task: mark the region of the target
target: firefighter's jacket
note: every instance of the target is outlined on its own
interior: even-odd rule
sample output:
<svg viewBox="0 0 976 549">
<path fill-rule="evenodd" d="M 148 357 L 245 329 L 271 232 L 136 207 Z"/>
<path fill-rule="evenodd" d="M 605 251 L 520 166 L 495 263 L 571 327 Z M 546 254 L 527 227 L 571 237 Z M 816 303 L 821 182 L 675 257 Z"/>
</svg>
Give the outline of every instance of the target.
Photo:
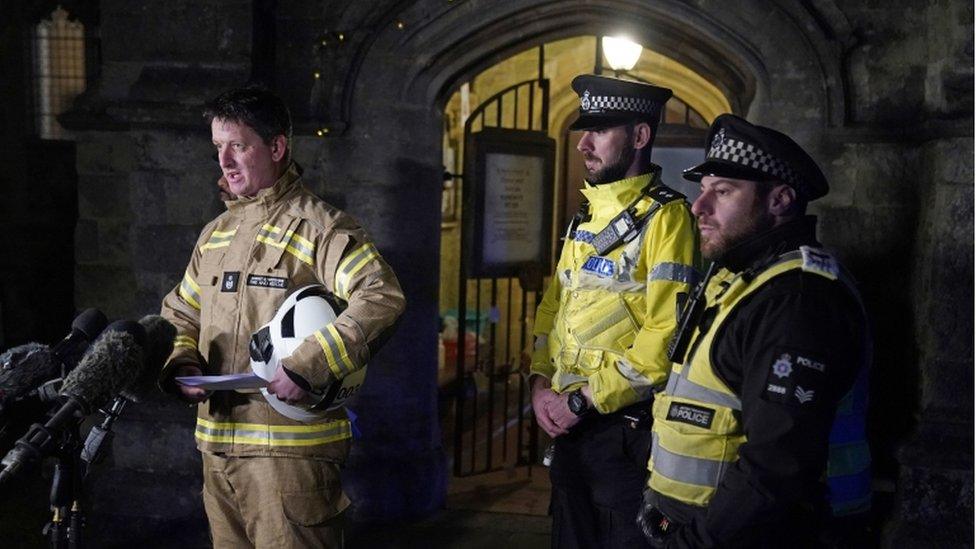
<svg viewBox="0 0 976 549">
<path fill-rule="evenodd" d="M 310 335 L 282 365 L 317 390 L 363 366 L 404 309 L 404 298 L 397 279 L 358 223 L 350 216 L 318 199 L 302 185 L 300 168 L 293 162 L 273 186 L 259 191 L 255 197 L 226 201 L 227 210 L 203 228 L 181 282 L 163 299 L 162 314 L 178 328 L 173 352 L 159 379 L 166 382 L 178 365 L 197 365 L 208 375 L 250 372 L 248 345 L 252 334 L 271 319 L 289 291 L 308 284 L 322 284 L 347 306 L 334 322 Z M 341 408 L 321 422 L 303 424 L 278 414 L 260 394 L 218 391 L 199 406 L 195 438 L 200 450 L 231 455 L 288 455 L 330 457 L 344 456 L 349 443 L 333 444 L 351 437 L 351 426 Z"/>
<path fill-rule="evenodd" d="M 531 371 L 549 378 L 553 391 L 564 392 L 588 383 L 596 411 L 606 414 L 649 398 L 653 387 L 664 384 L 671 366 L 666 356 L 666 349 L 677 322 L 677 294 L 690 291 L 697 278 L 697 234 L 693 217 L 683 198 L 661 203 L 650 197 L 660 185 L 658 167 L 650 173 L 598 186 L 587 185 L 582 191 L 589 204 L 590 219 L 581 223 L 567 236 L 552 280 L 537 311 L 533 332 L 537 336 Z M 614 218 L 640 197 L 645 189 L 650 189 L 636 205 L 638 217 L 652 211 L 636 237 L 600 256 L 591 242 Z"/>
</svg>

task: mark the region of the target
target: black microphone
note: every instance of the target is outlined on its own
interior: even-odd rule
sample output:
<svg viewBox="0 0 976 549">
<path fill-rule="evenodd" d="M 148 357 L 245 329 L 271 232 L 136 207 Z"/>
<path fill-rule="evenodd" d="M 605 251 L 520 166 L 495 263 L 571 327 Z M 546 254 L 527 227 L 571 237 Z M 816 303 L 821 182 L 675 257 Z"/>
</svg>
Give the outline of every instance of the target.
<svg viewBox="0 0 976 549">
<path fill-rule="evenodd" d="M 146 315 L 138 323 L 142 326 L 146 335 L 146 342 L 143 348 L 144 352 L 144 365 L 122 392 L 122 396 L 136 403 L 142 402 L 146 397 L 158 391 L 157 381 L 160 373 L 172 352 L 177 330 L 170 322 L 158 315 Z"/>
<path fill-rule="evenodd" d="M 91 343 L 106 327 L 108 323 L 106 316 L 99 310 L 94 308 L 89 308 L 78 315 L 72 323 L 70 333 L 52 348 L 55 355 L 62 361 L 63 369 L 62 376 L 70 370 L 79 362 Z"/>
<path fill-rule="evenodd" d="M 107 322 L 103 313 L 96 309 L 87 309 L 77 316 L 72 323 L 71 331 L 65 338 L 53 347 L 36 343 L 30 343 L 13 348 L 0 355 L 0 416 L 15 403 L 27 397 L 45 382 L 62 376 L 76 365 L 95 337 L 103 331 Z"/>
<path fill-rule="evenodd" d="M 146 341 L 146 330 L 138 323 L 133 321 L 118 321 L 109 326 L 93 344 L 76 368 L 66 376 L 60 394 L 66 401 L 44 425 L 34 424 L 28 432 L 0 462 L 4 469 L 0 472 L 0 485 L 15 477 L 24 466 L 53 452 L 59 443 L 65 430 L 74 426 L 94 410 L 107 404 L 114 395 L 125 389 L 143 374 L 145 366 L 142 347 Z"/>
</svg>

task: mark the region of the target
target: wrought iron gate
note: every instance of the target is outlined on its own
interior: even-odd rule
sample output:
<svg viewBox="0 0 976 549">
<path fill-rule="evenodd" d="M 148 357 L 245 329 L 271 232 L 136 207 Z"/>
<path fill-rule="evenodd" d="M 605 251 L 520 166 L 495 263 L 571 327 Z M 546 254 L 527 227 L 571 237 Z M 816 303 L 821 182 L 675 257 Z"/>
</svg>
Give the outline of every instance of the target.
<svg viewBox="0 0 976 549">
<path fill-rule="evenodd" d="M 538 463 L 538 430 L 531 412 L 531 397 L 527 380 L 520 367 L 521 351 L 532 343 L 526 320 L 541 300 L 541 278 L 551 265 L 538 265 L 538 272 L 527 273 L 520 278 L 471 278 L 463 260 L 459 270 L 458 337 L 456 359 L 457 391 L 454 404 L 454 447 L 453 468 L 455 476 L 465 476 Z M 549 81 L 542 77 L 542 50 L 540 46 L 539 78 L 514 84 L 486 100 L 473 111 L 464 124 L 464 143 L 471 143 L 469 137 L 487 128 L 501 128 L 546 134 L 548 130 L 549 104 Z M 461 238 L 461 257 L 470 252 L 471 241 Z M 470 176 L 469 147 L 465 145 L 465 175 Z M 468 199 L 462 217 L 471 215 Z M 534 277 L 539 283 L 525 283 Z"/>
</svg>

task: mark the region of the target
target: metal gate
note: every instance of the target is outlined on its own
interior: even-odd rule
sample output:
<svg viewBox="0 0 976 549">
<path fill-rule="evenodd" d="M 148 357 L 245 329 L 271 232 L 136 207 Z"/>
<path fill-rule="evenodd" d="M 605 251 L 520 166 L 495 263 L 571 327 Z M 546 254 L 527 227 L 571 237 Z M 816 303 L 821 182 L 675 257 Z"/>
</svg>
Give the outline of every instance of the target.
<svg viewBox="0 0 976 549">
<path fill-rule="evenodd" d="M 456 358 L 457 392 L 455 397 L 453 470 L 455 476 L 465 476 L 533 464 L 538 460 L 538 430 L 531 412 L 531 397 L 527 380 L 520 367 L 521 351 L 532 343 L 527 320 L 541 300 L 541 276 L 551 266 L 539 265 L 539 272 L 527 273 L 522 278 L 471 278 L 463 260 L 459 270 L 458 337 Z M 470 143 L 470 136 L 487 128 L 499 128 L 547 133 L 549 112 L 549 81 L 542 78 L 543 50 L 539 47 L 539 77 L 512 85 L 489 98 L 472 111 L 464 125 L 464 143 Z M 465 257 L 472 242 L 461 239 L 461 258 Z M 466 145 L 464 152 L 465 173 L 469 175 L 469 151 Z M 527 278 L 536 278 L 538 283 L 525 283 Z M 471 215 L 466 205 L 462 216 Z M 526 287 L 539 286 L 529 292 Z"/>
</svg>

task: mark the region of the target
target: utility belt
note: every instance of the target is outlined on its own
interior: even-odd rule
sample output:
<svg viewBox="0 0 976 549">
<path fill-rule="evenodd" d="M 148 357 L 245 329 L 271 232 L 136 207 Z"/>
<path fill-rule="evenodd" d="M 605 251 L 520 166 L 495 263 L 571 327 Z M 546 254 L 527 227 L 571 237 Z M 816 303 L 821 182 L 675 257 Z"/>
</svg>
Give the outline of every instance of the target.
<svg viewBox="0 0 976 549">
<path fill-rule="evenodd" d="M 632 404 L 613 412 L 606 414 L 601 414 L 592 409 L 582 417 L 581 423 L 599 424 L 613 422 L 623 422 L 632 429 L 645 430 L 649 430 L 651 426 L 652 421 L 651 406 L 653 400 L 649 399 L 636 403 Z"/>
<path fill-rule="evenodd" d="M 591 427 L 605 427 L 611 424 L 622 422 L 627 426 L 636 430 L 650 431 L 652 421 L 651 408 L 652 400 L 648 399 L 628 406 L 608 414 L 601 414 L 592 408 L 582 416 L 579 424 L 575 427 L 573 432 Z M 544 466 L 549 467 L 555 454 L 557 439 L 545 449 L 542 462 Z"/>
</svg>

